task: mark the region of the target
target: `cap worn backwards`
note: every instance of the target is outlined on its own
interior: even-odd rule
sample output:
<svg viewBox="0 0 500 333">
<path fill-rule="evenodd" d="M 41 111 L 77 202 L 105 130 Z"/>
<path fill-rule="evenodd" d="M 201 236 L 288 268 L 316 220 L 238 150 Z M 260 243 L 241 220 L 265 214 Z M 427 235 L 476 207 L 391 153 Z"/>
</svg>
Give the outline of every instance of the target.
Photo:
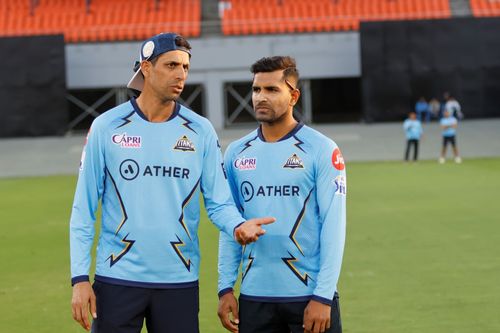
<svg viewBox="0 0 500 333">
<path fill-rule="evenodd" d="M 135 90 L 142 91 L 144 84 L 144 77 L 141 71 L 140 64 L 146 60 L 150 61 L 162 54 L 170 51 L 179 50 L 186 52 L 191 56 L 190 50 L 182 46 L 178 46 L 176 43 L 176 39 L 179 35 L 172 33 L 161 33 L 144 41 L 141 46 L 139 61 L 135 63 L 134 69 L 135 73 L 128 83 L 127 87 Z"/>
</svg>

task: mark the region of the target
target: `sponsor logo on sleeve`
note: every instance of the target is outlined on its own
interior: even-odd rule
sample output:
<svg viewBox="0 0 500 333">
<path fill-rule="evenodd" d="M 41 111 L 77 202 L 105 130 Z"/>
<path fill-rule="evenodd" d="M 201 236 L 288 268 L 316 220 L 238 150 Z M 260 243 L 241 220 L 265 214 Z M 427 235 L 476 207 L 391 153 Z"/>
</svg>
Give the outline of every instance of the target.
<svg viewBox="0 0 500 333">
<path fill-rule="evenodd" d="M 239 170 L 243 171 L 244 170 L 255 170 L 257 167 L 257 158 L 253 157 L 247 157 L 249 158 L 242 156 L 244 157 L 237 158 L 234 162 L 234 167 Z"/>
<path fill-rule="evenodd" d="M 332 154 L 332 163 L 335 169 L 339 170 L 340 171 L 345 169 L 344 159 L 341 152 L 340 152 L 339 148 L 335 148 L 335 149 Z"/>
<path fill-rule="evenodd" d="M 303 161 L 302 160 L 298 155 L 294 153 L 293 155 L 288 158 L 286 162 L 283 166 L 283 168 L 298 169 L 304 169 Z"/>
<path fill-rule="evenodd" d="M 346 180 L 344 176 L 338 176 L 334 179 L 334 183 L 336 186 L 335 194 L 344 195 L 345 197 L 347 191 Z"/>
<path fill-rule="evenodd" d="M 174 147 L 172 148 L 175 150 L 186 152 L 193 152 L 195 151 L 195 147 L 192 141 L 190 141 L 188 137 L 185 135 L 182 136 L 182 137 L 178 139 Z"/>
<path fill-rule="evenodd" d="M 141 148 L 141 144 L 142 140 L 141 136 L 130 136 L 125 133 L 121 134 L 114 134 L 112 137 L 112 142 L 117 145 L 118 145 L 122 148 Z"/>
</svg>

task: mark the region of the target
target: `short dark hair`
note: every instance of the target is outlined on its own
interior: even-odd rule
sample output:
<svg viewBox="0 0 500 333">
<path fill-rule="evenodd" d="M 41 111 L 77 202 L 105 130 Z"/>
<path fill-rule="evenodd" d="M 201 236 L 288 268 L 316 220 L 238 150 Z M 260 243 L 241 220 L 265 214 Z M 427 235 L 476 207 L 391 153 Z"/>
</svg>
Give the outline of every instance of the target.
<svg viewBox="0 0 500 333">
<path fill-rule="evenodd" d="M 255 62 L 251 67 L 250 71 L 254 74 L 265 72 L 273 72 L 279 70 L 283 70 L 283 79 L 287 79 L 292 78 L 297 82 L 299 81 L 299 73 L 296 67 L 296 63 L 295 59 L 289 56 L 275 56 L 271 57 L 264 57 Z"/>
<path fill-rule="evenodd" d="M 182 36 L 181 35 L 177 35 L 175 38 L 175 44 L 180 47 L 184 48 L 189 51 L 191 50 L 191 46 L 187 40 Z M 153 66 L 157 66 L 156 65 L 158 58 L 159 57 L 156 57 L 149 61 L 151 62 Z M 191 57 L 191 54 L 188 55 Z"/>
<path fill-rule="evenodd" d="M 180 47 L 182 47 L 188 50 L 191 50 L 191 46 L 187 40 L 182 36 L 181 35 L 177 35 L 175 38 L 175 44 Z"/>
</svg>

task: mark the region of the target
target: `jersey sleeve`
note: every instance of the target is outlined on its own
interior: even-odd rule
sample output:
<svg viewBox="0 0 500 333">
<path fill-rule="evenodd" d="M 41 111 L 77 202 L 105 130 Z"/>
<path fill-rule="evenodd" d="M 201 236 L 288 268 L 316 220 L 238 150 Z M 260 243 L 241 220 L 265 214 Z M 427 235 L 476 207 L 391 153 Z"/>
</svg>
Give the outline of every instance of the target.
<svg viewBox="0 0 500 333">
<path fill-rule="evenodd" d="M 234 237 L 233 233 L 235 228 L 244 221 L 244 220 L 235 205 L 230 192 L 225 173 L 224 167 L 222 161 L 222 155 L 215 130 L 210 126 L 205 142 L 203 164 L 203 169 L 201 179 L 201 190 L 203 194 L 205 206 L 209 217 L 219 230 L 223 231 L 231 237 Z"/>
<path fill-rule="evenodd" d="M 219 297 L 228 292 L 232 291 L 238 276 L 238 271 L 241 259 L 242 251 L 242 247 L 235 241 L 233 237 L 229 237 L 226 233 L 221 232 L 219 236 L 218 270 L 219 275 L 218 282 L 218 289 Z M 224 158 L 224 163 L 230 189 L 234 200 L 241 212 L 241 208 L 232 166 L 232 149 L 231 145 L 226 151 Z"/>
<path fill-rule="evenodd" d="M 105 168 L 104 151 L 101 131 L 95 120 L 87 136 L 87 141 L 83 149 L 80 165 L 80 169 L 72 210 L 70 221 L 70 252 L 72 284 L 89 280 L 89 272 L 91 260 L 91 249 L 95 233 L 96 210 L 104 188 Z"/>
<path fill-rule="evenodd" d="M 340 272 L 344 248 L 346 229 L 346 174 L 344 161 L 341 153 L 336 144 L 331 141 L 326 149 L 318 150 L 318 155 L 316 159 L 316 179 L 315 179 L 317 191 L 316 195 L 319 208 L 320 238 L 320 268 L 317 280 L 317 285 L 313 293 L 313 299 L 321 302 L 325 304 L 331 304 L 336 290 Z"/>
</svg>

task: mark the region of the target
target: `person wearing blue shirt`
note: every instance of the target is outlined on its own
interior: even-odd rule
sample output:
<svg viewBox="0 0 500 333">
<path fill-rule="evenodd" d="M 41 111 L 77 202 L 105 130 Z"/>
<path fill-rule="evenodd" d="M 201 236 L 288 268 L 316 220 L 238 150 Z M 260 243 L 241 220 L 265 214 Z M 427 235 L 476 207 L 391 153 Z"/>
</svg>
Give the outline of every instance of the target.
<svg viewBox="0 0 500 333">
<path fill-rule="evenodd" d="M 415 112 L 410 112 L 407 119 L 404 121 L 403 126 L 405 133 L 407 141 L 405 153 L 405 161 L 408 161 L 410 153 L 411 147 L 413 147 L 413 161 L 417 161 L 418 159 L 419 141 L 423 133 L 421 122 L 418 120 Z"/>
<path fill-rule="evenodd" d="M 124 333 L 140 333 L 145 319 L 148 332 L 198 332 L 198 275 L 200 260 L 198 237 L 197 233 L 200 215 L 199 197 L 202 193 L 208 215 L 213 223 L 231 239 L 246 244 L 255 240 L 265 232 L 260 225 L 273 222 L 273 218 L 262 218 L 245 221 L 235 205 L 223 169 L 221 152 L 216 133 L 209 121 L 176 102 L 184 87 L 190 65 L 191 47 L 184 37 L 171 33 L 165 33 L 151 37 L 142 44 L 140 60 L 127 87 L 140 91 L 140 96 L 116 107 L 96 118 L 91 127 L 82 155 L 79 174 L 70 222 L 70 240 L 71 278 L 73 287 L 72 306 L 73 318 L 87 330 L 99 333 L 117 332 Z M 97 247 L 95 281 L 92 288 L 89 281 L 91 250 L 95 232 L 96 211 L 100 200 L 102 207 L 101 229 Z M 93 319 L 92 326 L 89 319 L 89 311 Z"/>
<path fill-rule="evenodd" d="M 452 146 L 454 157 L 455 163 L 461 163 L 462 161 L 460 156 L 458 150 L 456 142 L 456 134 L 458 123 L 457 119 L 453 116 L 449 110 L 445 109 L 443 116 L 440 121 L 440 126 L 442 130 L 442 134 L 443 140 L 441 154 L 439 161 L 440 164 L 445 164 L 446 158 L 447 147 L 449 144 Z"/>
<path fill-rule="evenodd" d="M 337 288 L 344 248 L 346 223 L 346 173 L 344 160 L 337 144 L 326 136 L 294 119 L 293 108 L 300 96 L 298 85 L 299 75 L 294 58 L 286 56 L 278 56 L 261 59 L 252 65 L 251 71 L 254 75 L 252 100 L 256 119 L 261 123 L 258 128 L 242 138 L 230 144 L 225 153 L 224 163 L 234 200 L 245 218 L 260 216 L 264 213 L 276 217 L 276 222 L 266 227 L 266 236 L 251 244 L 242 247 L 226 234 L 220 232 L 219 253 L 219 305 L 218 314 L 223 326 L 231 332 L 254 333 L 341 332 L 341 324 Z M 233 288 L 237 279 L 240 262 L 242 280 L 239 305 L 233 293 Z"/>
<path fill-rule="evenodd" d="M 417 118 L 420 121 L 424 121 L 424 118 L 426 123 L 430 122 L 431 113 L 429 107 L 429 105 L 424 97 L 420 97 L 418 101 L 416 102 L 415 106 L 415 110 Z"/>
</svg>

